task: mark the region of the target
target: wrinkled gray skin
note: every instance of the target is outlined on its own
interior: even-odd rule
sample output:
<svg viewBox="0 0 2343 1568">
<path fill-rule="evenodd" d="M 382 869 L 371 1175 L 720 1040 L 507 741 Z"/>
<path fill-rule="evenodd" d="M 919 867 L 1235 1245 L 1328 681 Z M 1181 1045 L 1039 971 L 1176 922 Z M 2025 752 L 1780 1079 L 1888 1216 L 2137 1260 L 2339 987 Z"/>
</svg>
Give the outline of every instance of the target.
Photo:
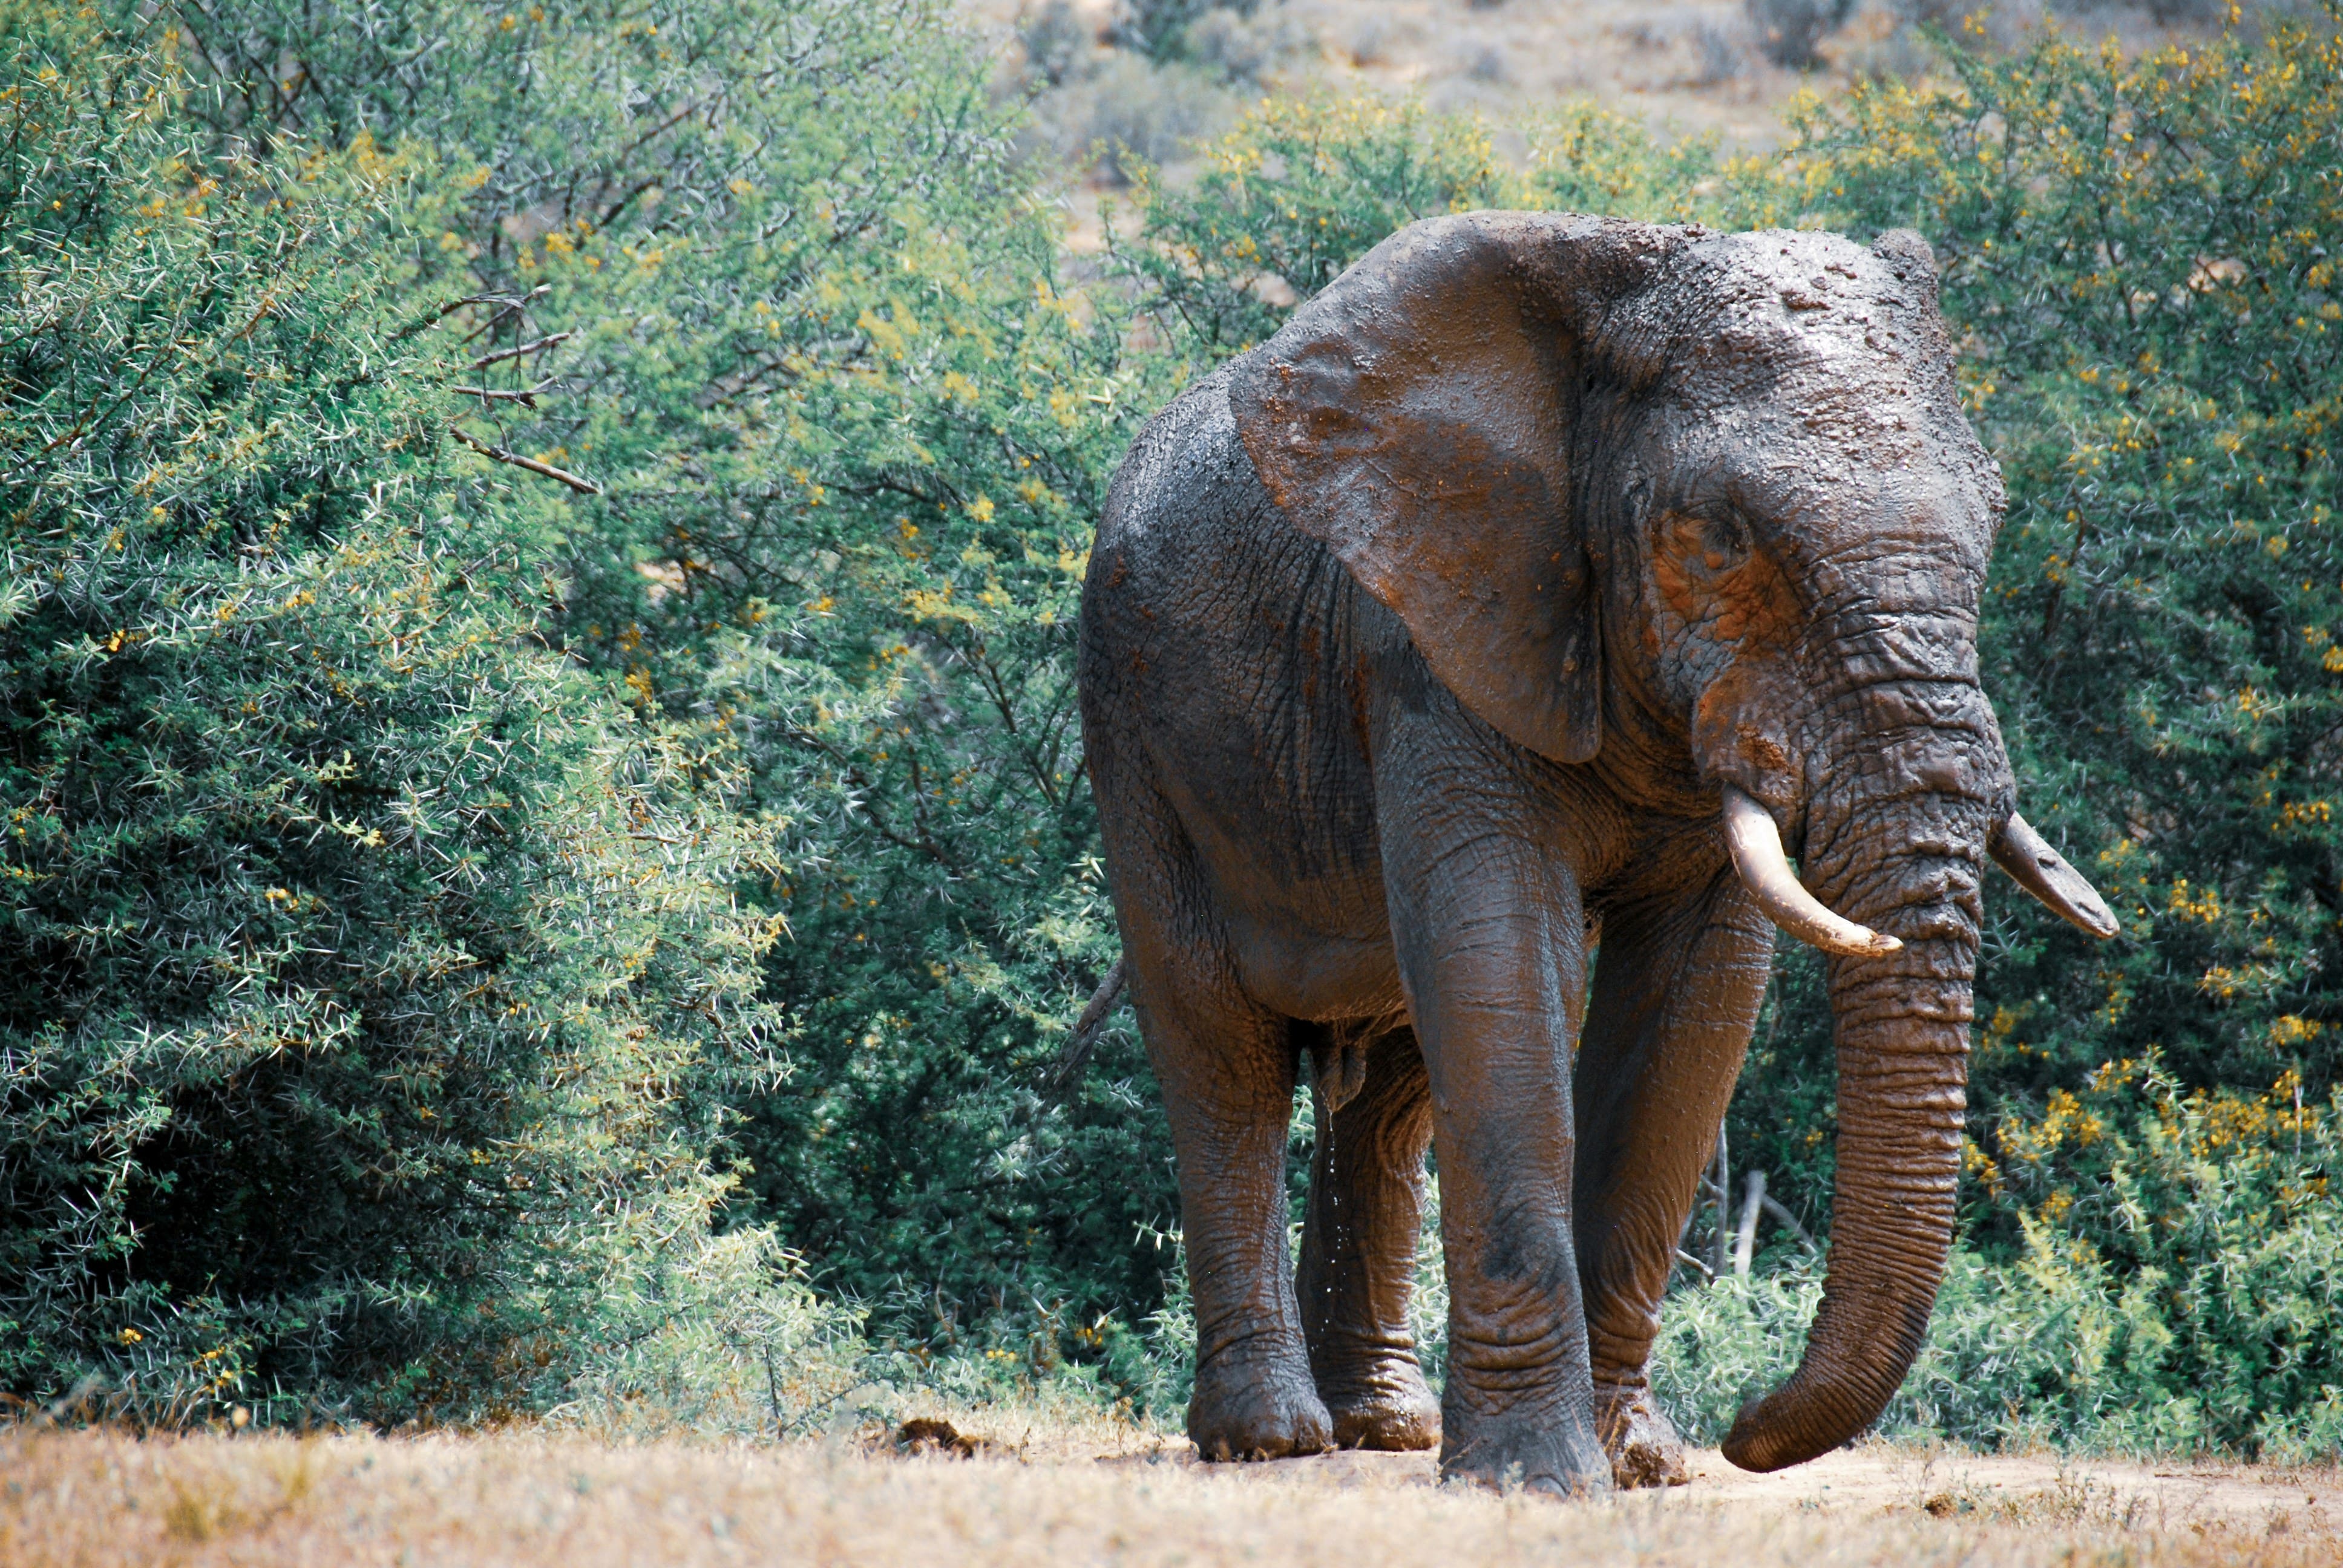
<svg viewBox="0 0 2343 1568">
<path fill-rule="evenodd" d="M 1985 849 L 2013 807 L 2010 769 L 1976 665 L 1977 600 L 2004 496 L 1956 401 L 1926 245 L 1901 234 L 1869 250 L 1827 234 L 1730 234 L 1545 215 L 1475 214 L 1420 223 L 1382 245 L 1259 347 L 1193 386 L 1142 433 L 1115 482 L 1083 592 L 1081 667 L 1083 722 L 1135 1005 L 1172 1124 L 1199 1336 L 1190 1433 L 1208 1458 L 1441 1444 L 1443 1473 L 1573 1491 L 1682 1479 L 1678 1444 L 1649 1402 L 1644 1371 L 1674 1250 L 1747 1045 L 1767 972 L 1774 930 L 1732 868 L 1720 824 L 1720 789 L 1736 786 L 1765 807 L 1823 903 L 1904 941 L 1900 952 L 1829 960 L 1839 1067 L 1837 1178 L 1826 1292 L 1800 1370 L 1736 1423 L 1726 1453 L 1765 1470 L 1811 1458 L 1862 1431 L 1901 1382 L 1928 1319 L 1952 1226 Z M 1419 1372 L 1405 1312 L 1427 1142 L 1437 1142 L 1451 1307 L 1449 1382 L 1436 1402 Z M 1289 1276 L 1282 1159 L 1297 1071 L 1315 1087 L 1321 1131 L 1299 1273 Z"/>
</svg>

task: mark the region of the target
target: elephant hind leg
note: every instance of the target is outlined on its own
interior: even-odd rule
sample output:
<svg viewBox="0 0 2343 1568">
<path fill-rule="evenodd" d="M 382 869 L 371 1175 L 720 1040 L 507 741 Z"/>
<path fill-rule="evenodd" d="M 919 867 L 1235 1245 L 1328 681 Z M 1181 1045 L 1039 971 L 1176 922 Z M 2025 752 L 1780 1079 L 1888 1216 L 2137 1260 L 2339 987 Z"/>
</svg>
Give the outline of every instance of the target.
<svg viewBox="0 0 2343 1568">
<path fill-rule="evenodd" d="M 1389 1450 L 1436 1448 L 1441 1437 L 1440 1403 L 1424 1380 L 1408 1322 L 1432 1123 L 1428 1081 L 1413 1031 L 1404 1027 L 1382 1033 L 1365 1045 L 1364 1071 L 1347 1100 L 1333 1107 L 1322 1083 L 1315 1102 L 1317 1132 L 1296 1288 L 1315 1384 L 1332 1418 L 1334 1441 L 1342 1447 Z"/>
<path fill-rule="evenodd" d="M 1192 844 L 1171 806 L 1148 780 L 1097 766 L 1096 785 L 1118 809 L 1103 814 L 1132 1002 L 1164 1100 L 1175 1152 L 1186 1257 L 1196 1322 L 1197 1366 L 1187 1430 L 1205 1460 L 1267 1459 L 1322 1452 L 1332 1445 L 1331 1420 L 1314 1388 L 1292 1285 L 1284 1162 L 1296 1078 L 1291 1020 L 1256 1003 L 1239 983 Z"/>
<path fill-rule="evenodd" d="M 1177 1161 L 1186 1253 L 1197 1328 L 1197 1374 L 1188 1413 L 1188 1432 L 1205 1460 L 1274 1459 L 1316 1452 L 1333 1445 L 1331 1419 L 1314 1387 L 1288 1267 L 1285 1156 L 1294 1082 L 1290 1028 L 1283 1018 L 1232 1003 L 1227 995 L 1159 984 L 1143 965 L 1133 972 L 1134 993 L 1153 1063 L 1163 1088 Z"/>
</svg>

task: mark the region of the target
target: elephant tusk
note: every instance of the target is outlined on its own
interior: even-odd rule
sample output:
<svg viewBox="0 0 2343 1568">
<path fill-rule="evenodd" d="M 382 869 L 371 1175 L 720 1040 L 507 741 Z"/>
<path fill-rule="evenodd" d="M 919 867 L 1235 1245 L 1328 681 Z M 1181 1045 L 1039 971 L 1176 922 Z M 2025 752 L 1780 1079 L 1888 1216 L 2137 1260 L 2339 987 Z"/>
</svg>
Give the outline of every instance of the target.
<svg viewBox="0 0 2343 1568">
<path fill-rule="evenodd" d="M 2014 812 L 1988 840 L 1988 853 L 2013 879 L 2056 915 L 2103 940 L 2115 935 L 2119 928 L 2117 918 L 2090 883 L 2055 850 L 2022 817 Z"/>
<path fill-rule="evenodd" d="M 1847 920 L 1825 906 L 1805 889 L 1790 867 L 1776 825 L 1766 807 L 1729 783 L 1723 789 L 1725 831 L 1735 869 L 1765 914 L 1785 931 L 1823 950 L 1846 956 L 1873 956 L 1897 951 L 1903 945 L 1898 939 Z"/>
</svg>

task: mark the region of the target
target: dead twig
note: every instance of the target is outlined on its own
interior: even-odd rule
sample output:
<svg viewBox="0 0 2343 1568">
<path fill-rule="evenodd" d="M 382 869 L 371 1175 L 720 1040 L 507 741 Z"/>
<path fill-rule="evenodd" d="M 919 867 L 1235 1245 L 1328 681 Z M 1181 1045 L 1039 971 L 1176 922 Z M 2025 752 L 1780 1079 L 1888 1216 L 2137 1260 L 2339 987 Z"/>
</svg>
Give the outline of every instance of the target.
<svg viewBox="0 0 2343 1568">
<path fill-rule="evenodd" d="M 457 311 L 471 306 L 494 305 L 500 307 L 487 326 L 492 326 L 510 312 L 525 306 L 528 300 L 549 290 L 549 285 L 539 285 L 526 296 L 478 295 L 447 301 L 423 317 L 410 322 L 392 335 L 394 341 L 400 340 L 429 328 Z M 464 337 L 466 341 L 488 329 L 485 326 Z"/>
<path fill-rule="evenodd" d="M 452 308 L 469 304 L 495 304 L 499 307 L 492 312 L 488 320 L 458 340 L 468 342 L 491 330 L 515 314 L 525 314 L 529 302 L 549 292 L 549 285 L 539 285 L 519 297 L 483 296 L 456 302 Z"/>
<path fill-rule="evenodd" d="M 1105 976 L 1077 1020 L 1070 1040 L 1050 1069 L 1049 1081 L 1055 1087 L 1071 1081 L 1082 1066 L 1125 990 L 1127 976 L 1126 960 L 1119 958 Z"/>
<path fill-rule="evenodd" d="M 1792 1211 L 1769 1193 L 1760 1192 L 1759 1201 L 1765 1212 L 1788 1230 L 1804 1249 L 1811 1253 L 1819 1252 L 1820 1249 L 1815 1240 Z"/>
<path fill-rule="evenodd" d="M 520 346 L 490 353 L 471 362 L 470 368 L 482 369 L 501 362 L 524 357 L 550 347 L 567 340 L 574 335 L 574 331 L 564 331 L 547 336 Z"/>
<path fill-rule="evenodd" d="M 518 455 L 479 440 L 451 421 L 447 428 L 460 441 L 477 452 L 493 460 L 517 467 L 558 481 L 582 494 L 596 496 L 603 494 L 602 487 L 581 477 L 548 464 Z"/>
<path fill-rule="evenodd" d="M 535 409 L 537 396 L 553 387 L 558 378 L 548 378 L 531 387 L 523 389 L 496 389 L 460 385 L 451 387 L 450 390 L 459 395 L 478 397 L 483 401 L 516 401 Z"/>
</svg>

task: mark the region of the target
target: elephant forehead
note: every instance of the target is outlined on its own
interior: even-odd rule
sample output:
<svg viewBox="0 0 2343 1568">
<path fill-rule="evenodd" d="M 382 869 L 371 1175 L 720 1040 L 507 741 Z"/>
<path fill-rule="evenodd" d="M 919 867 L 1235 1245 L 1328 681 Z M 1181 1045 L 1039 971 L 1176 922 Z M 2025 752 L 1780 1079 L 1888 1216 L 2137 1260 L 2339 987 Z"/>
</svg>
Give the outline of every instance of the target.
<svg viewBox="0 0 2343 1568">
<path fill-rule="evenodd" d="M 1862 594 L 1894 602 L 1942 602 L 1945 572 L 1982 574 L 1998 499 L 1987 459 L 1963 429 L 1949 433 L 1916 417 L 1885 419 L 1860 408 L 1837 424 L 1796 396 L 1795 385 L 1764 400 L 1716 407 L 1686 406 L 1674 423 L 1660 422 L 1635 460 L 1658 483 L 1661 504 L 1682 507 L 1714 497 L 1729 500 L 1765 535 L 1792 553 L 1820 592 Z"/>
<path fill-rule="evenodd" d="M 1715 236 L 1690 248 L 1685 256 L 1690 272 L 1705 275 L 1707 285 L 1744 311 L 1763 306 L 1765 322 L 1805 325 L 1807 317 L 1825 324 L 1870 319 L 1875 307 L 1917 313 L 1926 303 L 1880 256 L 1840 235 L 1815 232 L 1775 230 Z"/>
<path fill-rule="evenodd" d="M 1860 393 L 1866 407 L 1908 419 L 1916 407 L 1950 397 L 1949 349 L 1929 300 L 1878 256 L 1837 235 L 1773 232 L 1715 236 L 1693 247 L 1654 304 L 1674 322 L 1680 360 L 1697 367 L 1699 379 L 1746 392 L 1785 377 Z"/>
<path fill-rule="evenodd" d="M 1695 247 L 1696 257 L 1651 305 L 1670 325 L 1675 366 L 1663 396 L 1681 412 L 1673 440 L 1679 453 L 1730 482 L 1753 508 L 1793 525 L 1817 548 L 1862 548 L 1868 539 L 1934 542 L 1946 565 L 1978 570 L 2002 500 L 1997 474 L 1962 410 L 1951 374 L 1951 351 L 1930 305 L 1879 256 L 1837 236 L 1761 234 L 1718 236 Z M 1799 290 L 1824 303 L 1800 307 Z"/>
</svg>

